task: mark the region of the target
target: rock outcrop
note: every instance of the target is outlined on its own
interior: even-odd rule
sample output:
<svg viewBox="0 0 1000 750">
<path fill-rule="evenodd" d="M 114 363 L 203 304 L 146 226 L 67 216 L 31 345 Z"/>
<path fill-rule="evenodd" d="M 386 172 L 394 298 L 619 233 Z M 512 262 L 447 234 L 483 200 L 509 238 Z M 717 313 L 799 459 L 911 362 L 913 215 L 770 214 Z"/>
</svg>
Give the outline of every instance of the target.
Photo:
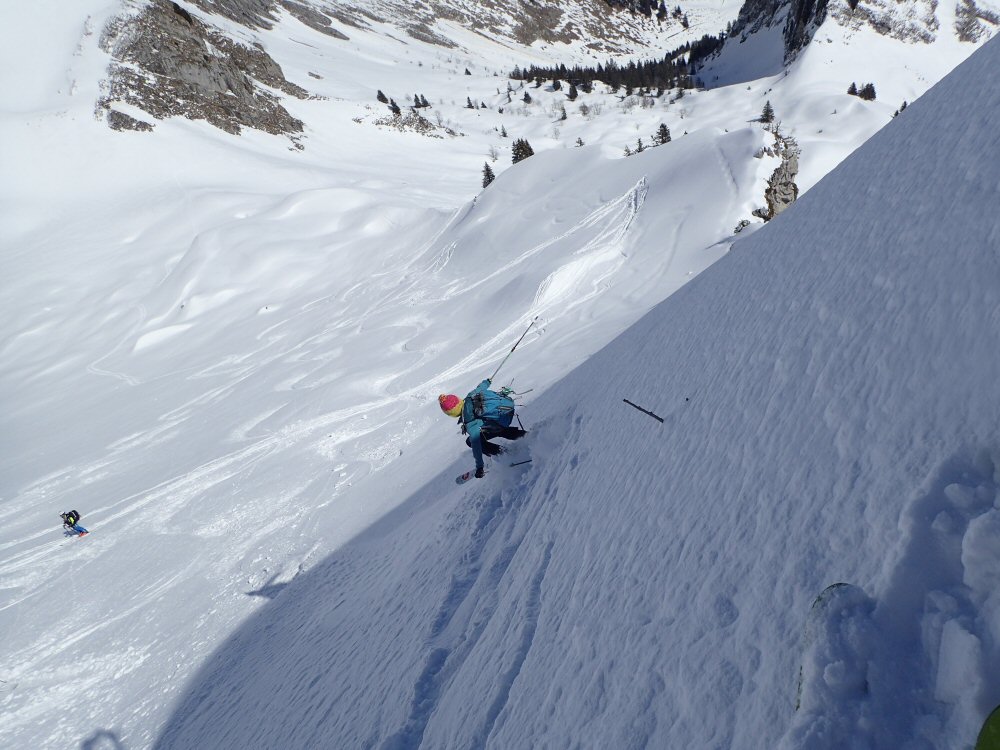
<svg viewBox="0 0 1000 750">
<path fill-rule="evenodd" d="M 778 155 L 782 160 L 769 179 L 765 194 L 766 206 L 753 211 L 753 215 L 768 221 L 787 209 L 798 198 L 799 190 L 794 180 L 797 175 L 800 150 L 795 140 L 774 130 L 775 146 L 765 152 L 771 155 Z"/>
<path fill-rule="evenodd" d="M 960 0 L 956 8 L 955 30 L 960 41 L 976 43 L 985 37 L 994 34 L 1000 26 L 1000 13 L 978 6 L 975 0 Z"/>
<path fill-rule="evenodd" d="M 784 58 L 787 62 L 810 41 L 815 30 L 826 18 L 828 0 L 746 0 L 731 30 L 730 36 L 743 39 L 766 28 L 783 24 Z"/>
<path fill-rule="evenodd" d="M 239 43 L 176 3 L 166 0 L 153 0 L 136 14 L 117 18 L 105 30 L 101 45 L 113 58 L 103 96 L 98 103 L 98 112 L 107 114 L 108 125 L 116 129 L 148 130 L 152 125 L 115 109 L 122 104 L 136 108 L 158 120 L 176 116 L 205 120 L 227 132 L 238 134 L 244 127 L 293 136 L 303 131 L 303 123 L 288 112 L 271 89 L 299 98 L 307 98 L 308 92 L 286 80 L 280 67 L 257 42 L 250 47 Z M 266 0 L 220 0 L 216 3 L 200 0 L 198 4 L 224 6 L 228 15 L 240 15 L 235 9 L 242 6 L 246 12 L 240 16 L 257 24 L 267 23 Z"/>
</svg>

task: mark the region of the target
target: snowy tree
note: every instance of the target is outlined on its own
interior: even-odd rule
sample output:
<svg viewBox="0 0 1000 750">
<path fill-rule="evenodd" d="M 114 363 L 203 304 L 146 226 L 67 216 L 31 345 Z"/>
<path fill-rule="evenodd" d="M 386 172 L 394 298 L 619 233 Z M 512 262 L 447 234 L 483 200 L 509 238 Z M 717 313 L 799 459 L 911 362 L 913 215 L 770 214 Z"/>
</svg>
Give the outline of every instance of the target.
<svg viewBox="0 0 1000 750">
<path fill-rule="evenodd" d="M 377 90 L 377 100 L 382 103 L 387 104 L 389 100 L 381 90 Z"/>
<path fill-rule="evenodd" d="M 671 137 L 669 129 L 665 124 L 661 123 L 655 134 L 654 134 L 652 138 L 654 145 L 662 145 L 671 142 Z"/>
<path fill-rule="evenodd" d="M 852 82 L 849 87 L 847 91 L 847 95 L 858 96 L 858 90 L 855 82 Z"/>
<path fill-rule="evenodd" d="M 529 92 L 525 90 L 522 101 L 526 104 L 530 104 L 532 101 L 532 97 L 531 97 Z"/>
<path fill-rule="evenodd" d="M 397 105 L 393 99 L 390 99 L 388 106 L 389 108 L 395 116 L 399 116 L 401 113 L 400 107 Z"/>
<path fill-rule="evenodd" d="M 495 175 L 488 163 L 484 163 L 483 171 L 482 176 L 482 187 L 485 188 L 494 181 Z"/>
<path fill-rule="evenodd" d="M 581 147 L 585 145 L 584 142 L 581 137 L 578 137 L 576 143 L 576 147 Z"/>
<path fill-rule="evenodd" d="M 578 93 L 576 85 L 571 83 L 568 92 L 567 96 L 570 101 L 574 101 L 578 98 Z"/>
<path fill-rule="evenodd" d="M 512 146 L 512 163 L 515 164 L 535 154 L 527 139 L 516 139 Z"/>
<path fill-rule="evenodd" d="M 760 117 L 760 122 L 767 124 L 774 122 L 775 116 L 774 110 L 769 100 L 765 104 Z"/>
</svg>

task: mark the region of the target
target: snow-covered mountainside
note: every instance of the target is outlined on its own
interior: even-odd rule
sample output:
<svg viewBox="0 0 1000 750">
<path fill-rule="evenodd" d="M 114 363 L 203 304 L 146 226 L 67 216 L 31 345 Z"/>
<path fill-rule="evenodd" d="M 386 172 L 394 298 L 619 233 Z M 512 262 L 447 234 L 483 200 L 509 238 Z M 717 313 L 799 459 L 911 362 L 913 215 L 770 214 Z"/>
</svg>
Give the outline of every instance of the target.
<svg viewBox="0 0 1000 750">
<path fill-rule="evenodd" d="M 549 502 L 586 462 L 558 446 L 596 453 L 597 443 L 575 441 L 559 393 L 578 400 L 591 386 L 554 385 L 665 298 L 697 276 L 818 180 L 986 39 L 993 25 L 979 3 L 981 33 L 916 44 L 825 20 L 811 43 L 784 66 L 729 86 L 718 85 L 753 45 L 766 45 L 770 27 L 711 61 L 720 76 L 705 89 L 614 90 L 601 82 L 570 100 L 567 82 L 508 80 L 513 67 L 603 64 L 615 48 L 642 57 L 721 30 L 739 9 L 727 1 L 703 0 L 662 22 L 583 2 L 558 6 L 579 36 L 518 41 L 517 22 L 540 5 L 422 4 L 408 17 L 403 4 L 248 0 L 52 0 L 9 8 L 0 34 L 0 249 L 7 281 L 0 289 L 0 392 L 5 406 L 0 461 L 0 747 L 34 748 L 180 746 L 198 730 L 190 696 L 211 688 L 197 671 L 253 616 L 284 600 L 294 578 L 325 582 L 332 563 L 356 596 L 355 555 L 373 581 L 370 615 L 384 612 L 387 585 L 442 615 L 435 642 L 446 656 L 505 592 L 534 580 L 500 575 L 520 536 L 491 533 L 505 517 L 490 498 L 512 496 L 498 470 L 463 495 L 452 493 L 451 478 L 470 463 L 467 449 L 435 404 L 441 390 L 463 393 L 496 367 L 532 317 L 539 320 L 501 374 L 525 395 L 531 491 L 515 495 L 539 512 L 568 514 L 586 491 Z M 430 743 L 452 715 L 435 704 L 456 661 L 427 662 L 426 619 L 395 620 L 401 637 L 377 656 L 387 700 L 370 717 L 370 735 L 409 746 L 422 725 Z M 593 671 L 551 684 L 552 715 L 584 698 L 596 716 L 628 695 Z M 565 532 L 581 542 L 577 567 L 609 563 L 601 538 L 589 535 L 591 519 L 627 559 L 629 530 L 585 507 Z M 342 674 L 344 697 L 296 687 L 306 703 L 331 699 L 331 721 L 348 733 L 375 698 Z M 633 664 L 644 655 L 616 636 L 578 641 L 595 658 Z M 828 578 L 821 556 L 797 559 L 809 580 L 794 594 L 806 604 Z M 852 597 L 862 611 L 875 591 L 863 553 L 843 575 L 869 592 Z M 61 536 L 58 513 L 77 508 L 92 535 L 82 539 Z M 729 481 L 751 486 L 720 459 L 706 485 L 733 494 Z M 733 364 L 750 355 L 705 338 L 703 354 Z M 731 305 L 775 306 L 752 285 L 733 291 Z M 614 421 L 590 426 L 592 438 L 630 446 Z M 363 616 L 342 604 L 336 584 L 324 593 L 342 624 Z M 604 593 L 580 580 L 573 594 L 599 614 Z M 684 391 L 693 404 L 717 398 L 718 378 Z M 659 367 L 662 377 L 699 350 L 690 340 Z M 528 644 L 535 598 L 509 626 Z M 687 429 L 694 445 L 727 428 L 722 412 L 710 416 L 711 433 Z M 478 721 L 507 722 L 502 689 Z M 625 482 L 616 503 L 643 505 L 642 486 Z M 852 219 L 838 212 L 816 231 L 839 236 Z M 584 14 L 616 23 L 606 34 L 587 36 Z M 391 546 L 424 560 L 405 577 Z M 878 87 L 874 102 L 846 94 L 852 81 Z M 536 155 L 512 165 L 513 141 L 528 139 Z M 651 524 L 698 525 L 675 508 Z M 511 661 L 494 679 L 519 694 Z M 648 714 L 668 731 L 655 689 Z M 805 613 L 789 606 L 787 629 L 796 632 Z M 774 377 L 801 380 L 793 358 Z M 501 652 L 476 657 L 505 660 L 518 646 L 504 640 Z M 622 397 L 668 412 L 631 388 Z M 671 479 L 671 458 L 645 464 Z M 777 115 L 767 129 L 758 120 L 766 101 Z M 347 628 L 338 636 L 364 646 L 364 632 Z M 704 717 L 676 721 L 680 738 Z M 761 650 L 787 648 L 788 638 L 762 641 Z M 387 532 L 396 525 L 413 529 L 410 542 Z M 663 125 L 672 141 L 647 149 Z M 567 714 L 546 731 L 569 734 Z M 747 726 L 767 718 L 740 707 Z M 646 586 L 637 573 L 614 588 Z M 489 14 L 491 26 L 467 22 L 474 13 Z M 672 547 L 667 560 L 702 552 Z M 683 714 L 700 717 L 706 706 L 689 703 Z M 281 655 L 273 678 L 289 680 Z M 498 562 L 480 579 L 478 560 Z M 376 95 L 399 103 L 398 118 Z M 415 693 L 414 667 L 428 678 Z M 892 507 L 875 525 L 893 526 Z M 484 166 L 497 178 L 482 190 Z M 307 716 L 302 731 L 323 735 Z M 981 628 L 961 625 L 986 645 Z M 288 699 L 292 717 L 307 705 Z"/>
<path fill-rule="evenodd" d="M 517 455 L 534 463 L 513 469 L 498 461 L 484 483 L 448 490 L 451 467 L 413 492 L 395 512 L 293 582 L 225 644 L 195 679 L 156 747 L 776 747 L 969 747 L 987 710 L 1000 699 L 996 538 L 1000 528 L 1000 401 L 994 379 L 1000 368 L 1000 228 L 999 137 L 992 123 L 1000 113 L 1000 44 L 992 42 L 844 163 L 779 220 L 760 231 L 525 409 L 534 433 Z M 827 583 L 849 582 L 816 604 L 807 634 L 809 606 Z M 661 424 L 623 403 L 624 396 L 663 416 Z"/>
</svg>

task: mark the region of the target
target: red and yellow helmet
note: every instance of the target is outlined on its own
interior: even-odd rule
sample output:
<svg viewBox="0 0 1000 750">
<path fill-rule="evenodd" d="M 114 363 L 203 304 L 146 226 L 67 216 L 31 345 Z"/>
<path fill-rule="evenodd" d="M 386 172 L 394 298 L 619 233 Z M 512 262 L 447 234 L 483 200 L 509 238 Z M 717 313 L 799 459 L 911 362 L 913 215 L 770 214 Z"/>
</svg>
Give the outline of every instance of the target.
<svg viewBox="0 0 1000 750">
<path fill-rule="evenodd" d="M 464 401 L 456 395 L 450 394 L 441 394 L 438 398 L 440 407 L 445 414 L 457 418 L 461 414 Z"/>
</svg>

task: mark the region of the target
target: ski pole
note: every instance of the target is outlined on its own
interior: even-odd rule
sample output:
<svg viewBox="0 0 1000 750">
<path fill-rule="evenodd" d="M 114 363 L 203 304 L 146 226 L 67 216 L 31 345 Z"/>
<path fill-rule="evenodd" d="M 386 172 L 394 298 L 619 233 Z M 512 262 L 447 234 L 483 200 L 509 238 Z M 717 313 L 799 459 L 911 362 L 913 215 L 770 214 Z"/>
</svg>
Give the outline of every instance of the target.
<svg viewBox="0 0 1000 750">
<path fill-rule="evenodd" d="M 529 324 L 529 325 L 497 368 L 489 379 L 491 382 L 496 376 L 499 371 L 507 360 L 527 334 L 530 329 L 535 323 L 538 317 L 537 315 Z"/>
<path fill-rule="evenodd" d="M 663 418 L 650 411 L 635 404 L 627 399 L 622 399 L 625 403 L 646 414 L 662 423 L 665 422 Z"/>
</svg>

